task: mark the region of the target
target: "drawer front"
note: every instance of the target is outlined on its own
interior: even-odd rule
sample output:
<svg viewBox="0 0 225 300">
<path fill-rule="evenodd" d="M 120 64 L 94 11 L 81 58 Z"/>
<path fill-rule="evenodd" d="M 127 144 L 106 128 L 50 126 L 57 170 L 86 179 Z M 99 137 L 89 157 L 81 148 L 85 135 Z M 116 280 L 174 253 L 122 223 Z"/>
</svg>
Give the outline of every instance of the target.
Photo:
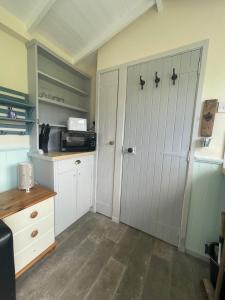
<svg viewBox="0 0 225 300">
<path fill-rule="evenodd" d="M 32 225 L 25 228 L 24 230 L 20 231 L 13 235 L 14 251 L 14 255 L 16 255 L 21 251 L 37 240 L 47 232 L 52 229 L 53 231 L 54 229 L 54 214 L 50 214 L 50 215 L 33 224 Z"/>
<path fill-rule="evenodd" d="M 81 166 L 86 162 L 90 160 L 93 160 L 94 155 L 89 155 L 91 156 L 86 156 L 82 157 L 82 156 L 71 159 L 69 159 L 63 160 L 58 162 L 58 173 L 61 173 L 73 170 L 75 170 Z"/>
<path fill-rule="evenodd" d="M 38 203 L 21 211 L 14 214 L 10 216 L 5 218 L 4 221 L 10 228 L 14 234 L 22 230 L 38 221 L 44 217 L 48 216 L 49 214 L 54 213 L 54 198 L 52 197 L 44 201 Z"/>
<path fill-rule="evenodd" d="M 15 260 L 15 270 L 16 274 L 18 272 L 33 260 L 44 251 L 51 245 L 54 243 L 54 231 L 52 228 L 51 230 L 46 233 L 46 234 L 42 236 L 29 246 L 22 251 L 17 254 L 14 258 Z"/>
</svg>

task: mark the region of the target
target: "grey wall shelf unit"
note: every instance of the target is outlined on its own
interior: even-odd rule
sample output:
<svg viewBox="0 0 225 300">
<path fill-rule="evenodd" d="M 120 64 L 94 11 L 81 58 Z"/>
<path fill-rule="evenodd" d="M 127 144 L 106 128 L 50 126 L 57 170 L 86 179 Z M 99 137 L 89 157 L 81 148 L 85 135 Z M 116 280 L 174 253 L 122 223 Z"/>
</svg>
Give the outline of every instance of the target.
<svg viewBox="0 0 225 300">
<path fill-rule="evenodd" d="M 28 56 L 28 84 L 31 103 L 36 107 L 35 118 L 36 121 L 31 134 L 31 145 L 32 151 L 37 151 L 39 148 L 39 137 L 40 125 L 43 123 L 51 125 L 51 130 L 49 144 L 49 150 L 58 150 L 60 131 L 64 128 L 66 128 L 67 119 L 70 117 L 79 117 L 86 118 L 89 126 L 90 108 L 90 96 L 91 78 L 87 75 L 79 71 L 36 40 L 33 40 L 27 44 Z"/>
<path fill-rule="evenodd" d="M 32 127 L 34 125 L 35 121 L 33 117 L 33 113 L 35 106 L 29 103 L 29 98 L 27 94 L 17 91 L 3 87 L 0 87 L 0 134 L 3 135 L 12 134 L 23 135 L 27 135 L 31 133 Z M 14 119 L 8 117 L 8 110 L 9 106 L 16 114 L 16 118 Z"/>
</svg>

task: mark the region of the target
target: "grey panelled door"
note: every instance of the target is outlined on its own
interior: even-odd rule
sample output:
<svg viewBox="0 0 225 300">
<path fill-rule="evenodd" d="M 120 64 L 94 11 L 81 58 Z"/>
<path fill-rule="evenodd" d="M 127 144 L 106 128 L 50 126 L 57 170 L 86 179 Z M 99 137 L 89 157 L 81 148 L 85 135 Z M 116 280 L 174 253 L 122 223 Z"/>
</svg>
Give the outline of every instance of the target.
<svg viewBox="0 0 225 300">
<path fill-rule="evenodd" d="M 187 172 L 189 152 L 197 86 L 198 82 L 198 69 L 200 57 L 200 49 L 186 53 L 128 67 L 126 111 L 124 145 L 123 170 L 121 202 L 121 221 L 125 223 L 175 245 L 178 244 L 184 192 Z M 174 85 L 171 77 L 174 67 L 178 77 Z M 140 74 L 146 82 L 142 91 L 139 84 Z M 160 81 L 157 89 L 155 82 L 155 72 L 159 73 Z M 127 149 L 133 147 L 135 154 L 128 153 Z"/>
<path fill-rule="evenodd" d="M 98 160 L 97 183 L 96 203 L 96 207 L 97 211 L 104 214 L 108 216 L 112 216 L 112 208 L 113 186 L 114 182 L 113 178 L 114 174 L 114 166 L 115 146 L 116 124 L 117 103 L 118 91 L 118 69 L 113 71 L 107 72 L 100 74 L 99 91 L 99 114 L 98 147 Z"/>
</svg>

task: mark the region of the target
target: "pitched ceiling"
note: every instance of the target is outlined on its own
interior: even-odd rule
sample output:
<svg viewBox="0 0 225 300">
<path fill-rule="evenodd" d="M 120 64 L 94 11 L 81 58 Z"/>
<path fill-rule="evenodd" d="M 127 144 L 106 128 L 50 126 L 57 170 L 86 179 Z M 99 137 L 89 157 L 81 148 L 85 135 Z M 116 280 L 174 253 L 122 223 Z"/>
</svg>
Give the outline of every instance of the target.
<svg viewBox="0 0 225 300">
<path fill-rule="evenodd" d="M 162 8 L 161 0 L 40 0 L 36 1 L 26 0 L 0 0 L 0 5 L 10 13 L 12 14 L 25 24 L 28 33 L 32 35 L 36 33 L 42 36 L 66 54 L 71 57 L 72 62 L 75 63 L 95 51 L 116 34 L 149 9 L 156 5 L 159 11 Z"/>
</svg>

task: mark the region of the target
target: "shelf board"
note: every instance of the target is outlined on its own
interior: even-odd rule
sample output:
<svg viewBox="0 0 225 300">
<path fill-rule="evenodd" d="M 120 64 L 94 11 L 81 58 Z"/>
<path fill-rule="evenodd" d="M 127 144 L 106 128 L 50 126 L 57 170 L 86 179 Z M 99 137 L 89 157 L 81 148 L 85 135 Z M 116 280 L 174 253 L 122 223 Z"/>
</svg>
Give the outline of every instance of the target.
<svg viewBox="0 0 225 300">
<path fill-rule="evenodd" d="M 44 123 L 47 124 L 51 125 L 49 126 L 51 127 L 65 128 L 68 126 L 60 124 L 56 124 L 45 122 L 40 121 L 39 127 L 40 126 Z"/>
<path fill-rule="evenodd" d="M 60 102 L 58 102 L 54 100 L 49 99 L 47 98 L 39 97 L 39 99 L 38 97 L 39 101 L 51 104 L 62 107 L 67 108 L 78 111 L 83 112 L 89 112 L 87 111 L 89 110 L 85 109 L 71 105 Z"/>
<path fill-rule="evenodd" d="M 23 104 L 22 100 L 21 102 L 9 99 L 7 99 L 1 96 L 0 99 L 0 105 L 6 105 L 14 107 L 23 108 L 34 108 L 35 106 L 25 102 Z"/>
<path fill-rule="evenodd" d="M 56 84 L 62 86 L 62 87 L 70 90 L 74 92 L 83 96 L 88 96 L 88 93 L 83 90 L 82 90 L 71 85 L 57 78 L 50 75 L 39 70 L 38 72 L 38 76 L 41 78 L 43 78 L 55 83 Z"/>
<path fill-rule="evenodd" d="M 15 122 L 30 123 L 35 123 L 35 121 L 30 119 L 17 119 L 19 118 L 13 119 L 5 117 L 0 117 L 0 121 L 6 121 Z"/>
</svg>

